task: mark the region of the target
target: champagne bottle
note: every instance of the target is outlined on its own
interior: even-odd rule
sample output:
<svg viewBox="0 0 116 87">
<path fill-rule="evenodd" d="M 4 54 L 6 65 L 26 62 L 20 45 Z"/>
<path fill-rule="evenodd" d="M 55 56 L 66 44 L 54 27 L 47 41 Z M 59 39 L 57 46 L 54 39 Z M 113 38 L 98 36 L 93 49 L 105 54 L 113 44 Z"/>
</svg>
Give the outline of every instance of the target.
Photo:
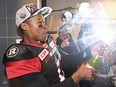
<svg viewBox="0 0 116 87">
<path fill-rule="evenodd" d="M 96 56 L 91 58 L 88 62 L 86 66 L 89 68 L 97 68 L 98 66 L 99 61 L 98 56 L 99 55 Z"/>
</svg>

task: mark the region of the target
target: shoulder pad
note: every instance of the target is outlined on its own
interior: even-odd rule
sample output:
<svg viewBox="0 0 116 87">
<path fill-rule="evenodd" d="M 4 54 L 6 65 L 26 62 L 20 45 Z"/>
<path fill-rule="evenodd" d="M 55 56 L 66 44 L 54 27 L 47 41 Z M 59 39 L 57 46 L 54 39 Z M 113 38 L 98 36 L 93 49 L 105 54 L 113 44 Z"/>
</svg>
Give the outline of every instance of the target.
<svg viewBox="0 0 116 87">
<path fill-rule="evenodd" d="M 19 51 L 20 48 L 15 44 L 11 46 L 7 49 L 6 54 L 6 56 L 9 58 L 15 57 L 19 52 L 20 50 Z"/>
<path fill-rule="evenodd" d="M 4 56 L 3 61 L 4 62 L 16 61 L 19 60 L 28 59 L 28 58 L 33 56 L 32 52 L 30 51 L 26 45 L 22 44 L 14 44 L 10 46 L 7 50 Z"/>
</svg>

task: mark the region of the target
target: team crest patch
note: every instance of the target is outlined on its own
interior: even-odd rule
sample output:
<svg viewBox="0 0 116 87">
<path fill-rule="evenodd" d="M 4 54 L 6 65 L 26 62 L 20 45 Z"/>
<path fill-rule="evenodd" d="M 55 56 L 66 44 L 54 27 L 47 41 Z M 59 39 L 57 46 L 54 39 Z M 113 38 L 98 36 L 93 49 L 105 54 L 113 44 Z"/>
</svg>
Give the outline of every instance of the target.
<svg viewBox="0 0 116 87">
<path fill-rule="evenodd" d="M 7 52 L 7 57 L 11 58 L 16 56 L 19 52 L 19 48 L 15 46 L 12 46 L 12 48 L 11 46 Z"/>
<path fill-rule="evenodd" d="M 41 60 L 44 60 L 45 58 L 49 53 L 45 48 L 39 55 L 38 55 Z"/>
<path fill-rule="evenodd" d="M 21 19 L 25 19 L 26 18 L 26 14 L 27 13 L 24 12 L 20 13 L 20 17 Z"/>
</svg>

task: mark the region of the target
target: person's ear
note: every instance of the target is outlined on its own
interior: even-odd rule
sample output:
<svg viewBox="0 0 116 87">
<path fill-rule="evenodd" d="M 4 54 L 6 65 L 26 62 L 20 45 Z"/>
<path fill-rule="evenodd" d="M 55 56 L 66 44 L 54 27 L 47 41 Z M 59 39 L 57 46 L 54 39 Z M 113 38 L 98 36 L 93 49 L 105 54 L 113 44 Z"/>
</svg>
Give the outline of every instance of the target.
<svg viewBox="0 0 116 87">
<path fill-rule="evenodd" d="M 28 24 L 27 23 L 23 23 L 20 25 L 22 29 L 26 31 L 27 29 L 28 31 Z"/>
</svg>

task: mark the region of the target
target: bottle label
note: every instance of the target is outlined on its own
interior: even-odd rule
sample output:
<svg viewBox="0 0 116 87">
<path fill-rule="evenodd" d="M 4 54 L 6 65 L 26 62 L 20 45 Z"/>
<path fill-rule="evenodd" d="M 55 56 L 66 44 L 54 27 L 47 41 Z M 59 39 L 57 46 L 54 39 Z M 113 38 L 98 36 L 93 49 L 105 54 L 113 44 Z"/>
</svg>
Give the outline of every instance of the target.
<svg viewBox="0 0 116 87">
<path fill-rule="evenodd" d="M 86 67 L 91 68 L 95 68 L 93 67 L 87 63 L 86 66 Z"/>
</svg>

